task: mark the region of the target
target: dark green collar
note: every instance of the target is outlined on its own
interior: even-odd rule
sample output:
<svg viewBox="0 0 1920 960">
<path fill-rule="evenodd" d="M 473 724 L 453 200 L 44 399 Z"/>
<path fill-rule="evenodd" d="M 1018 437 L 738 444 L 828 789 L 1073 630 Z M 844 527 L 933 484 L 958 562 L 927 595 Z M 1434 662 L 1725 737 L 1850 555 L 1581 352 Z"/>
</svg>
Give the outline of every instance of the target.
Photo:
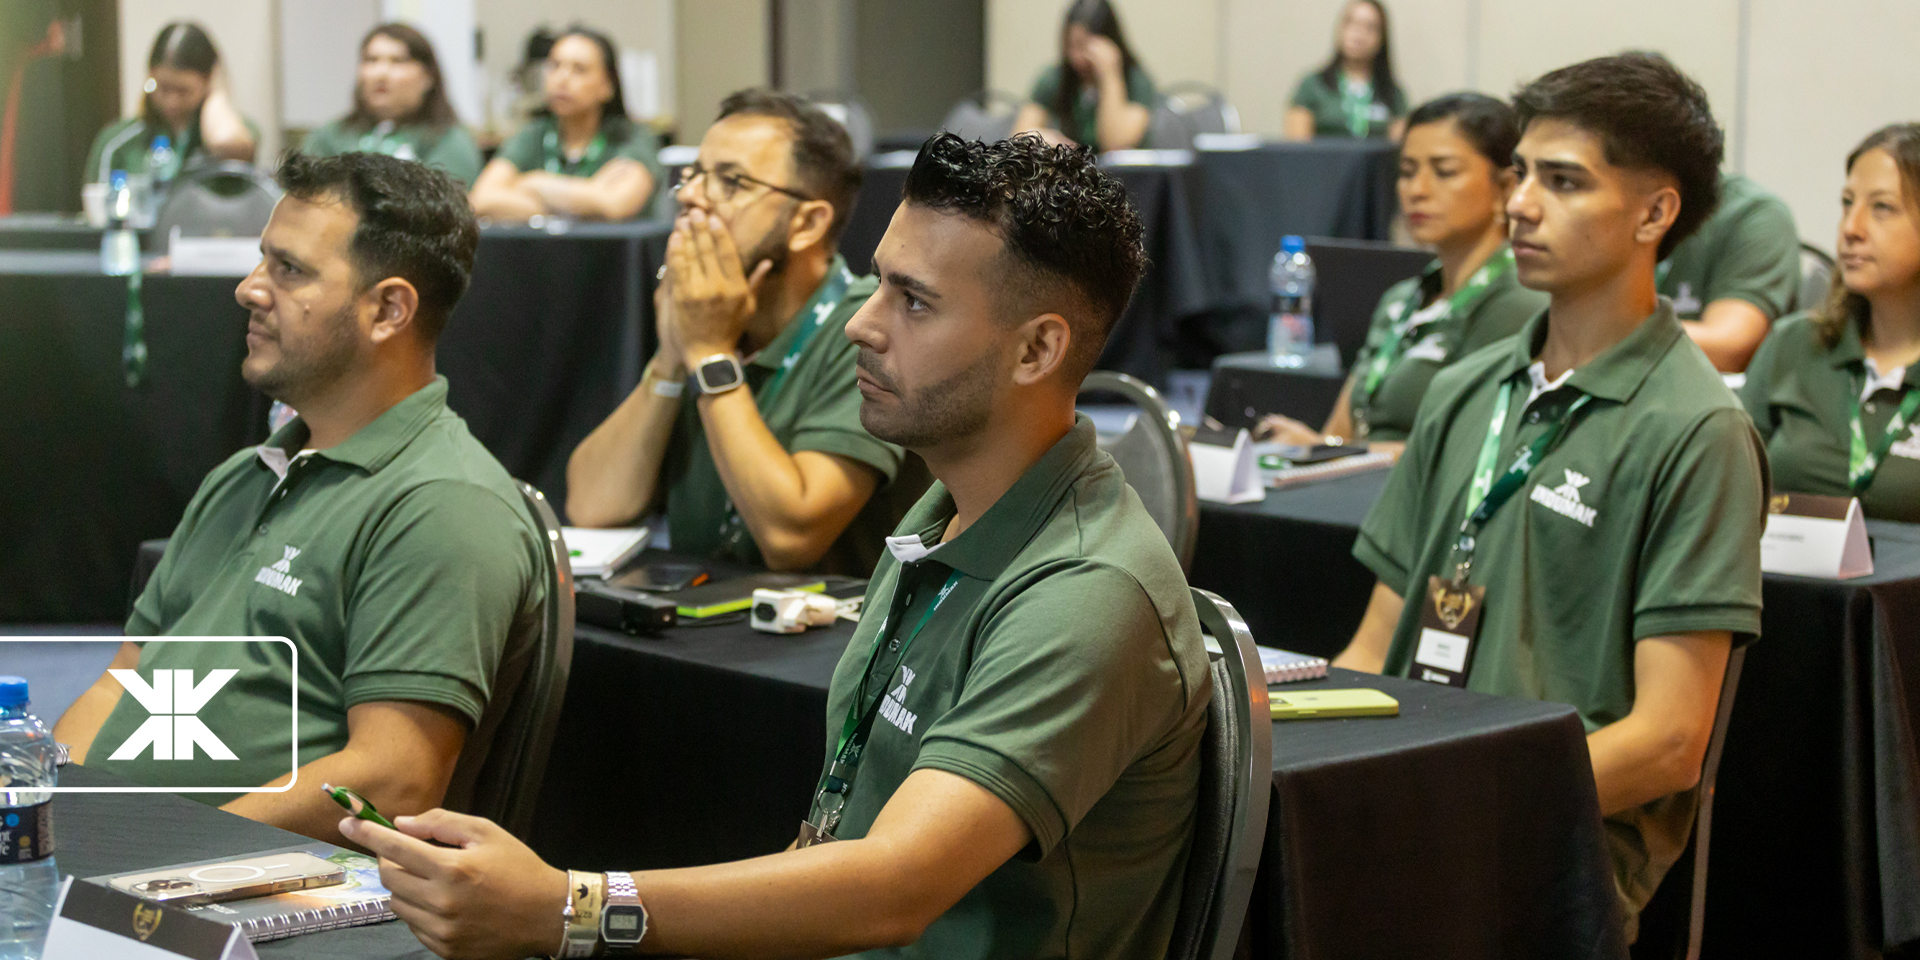
<svg viewBox="0 0 1920 960">
<path fill-rule="evenodd" d="M 777 370 L 781 365 L 804 319 L 811 319 L 814 313 L 824 307 L 828 315 L 838 307 L 838 301 L 828 302 L 825 295 L 830 289 L 845 289 L 845 285 L 836 285 L 830 282 L 838 274 L 845 274 L 850 284 L 853 277 L 842 256 L 836 252 L 825 275 L 808 300 L 783 326 L 775 337 L 749 360 L 748 364 Z M 819 318 L 824 322 L 825 314 Z"/>
<path fill-rule="evenodd" d="M 1655 310 L 1625 338 L 1573 372 L 1566 385 L 1593 396 L 1621 403 L 1629 402 L 1660 360 L 1685 334 L 1673 312 L 1670 300 L 1661 296 Z M 1534 361 L 1545 342 L 1550 315 L 1550 308 L 1535 316 L 1512 342 L 1503 378 L 1521 375 Z"/>
<path fill-rule="evenodd" d="M 335 447 L 314 452 L 314 456 L 359 467 L 369 473 L 376 473 L 400 454 L 426 427 L 446 410 L 447 379 L 437 374 L 433 381 L 394 405 Z M 291 457 L 299 452 L 311 434 L 303 419 L 296 417 L 268 439 L 267 445 L 281 448 Z"/>
<path fill-rule="evenodd" d="M 1083 474 L 1098 450 L 1092 421 L 1077 413 L 1074 427 L 1016 481 L 967 531 L 936 549 L 929 559 L 937 560 L 973 579 L 995 581 L 1054 513 L 1062 497 Z M 930 493 L 902 524 L 903 529 L 917 532 L 923 544 L 937 541 L 955 513 L 954 501 L 942 483 L 936 482 Z"/>
</svg>

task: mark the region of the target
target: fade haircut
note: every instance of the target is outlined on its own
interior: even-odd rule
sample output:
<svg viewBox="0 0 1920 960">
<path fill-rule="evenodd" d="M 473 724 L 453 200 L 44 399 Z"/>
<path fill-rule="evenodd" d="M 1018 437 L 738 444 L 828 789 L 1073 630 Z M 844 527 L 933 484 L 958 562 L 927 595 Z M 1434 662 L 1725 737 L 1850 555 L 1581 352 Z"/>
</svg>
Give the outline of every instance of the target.
<svg viewBox="0 0 1920 960">
<path fill-rule="evenodd" d="M 409 282 L 419 294 L 416 326 L 429 343 L 436 341 L 452 311 L 469 284 L 479 232 L 464 189 L 447 174 L 423 164 L 378 154 L 355 152 L 323 157 L 292 153 L 285 157 L 275 178 L 286 194 L 307 203 L 342 202 L 359 217 L 347 252 L 361 291 L 386 278 L 398 277 Z"/>
<path fill-rule="evenodd" d="M 1061 312 L 1073 329 L 1073 345 L 1067 368 L 1077 381 L 1095 366 L 1110 331 L 1128 303 L 1146 264 L 1141 225 L 1122 184 L 1096 167 L 1094 152 L 1086 146 L 1051 146 L 1032 133 L 992 143 L 965 140 L 944 132 L 923 143 L 902 192 L 906 203 L 985 222 L 1004 242 L 1003 258 L 1010 262 L 1007 290 L 1022 306 Z M 1062 281 L 1071 294 L 1067 304 L 1044 299 Z"/>
<path fill-rule="evenodd" d="M 1555 70 L 1522 87 L 1515 95 L 1514 104 L 1522 132 L 1538 119 L 1559 119 L 1595 135 L 1601 140 L 1606 161 L 1615 166 L 1663 171 L 1676 179 L 1682 204 L 1674 222 L 1661 241 L 1656 255 L 1663 261 L 1712 214 L 1719 200 L 1724 133 L 1713 117 L 1705 90 L 1656 52 L 1634 51 L 1598 58 Z"/>
<path fill-rule="evenodd" d="M 807 99 L 785 93 L 759 88 L 736 91 L 723 101 L 716 121 L 739 115 L 765 117 L 786 121 L 792 135 L 790 153 L 800 192 L 832 204 L 833 216 L 825 242 L 830 247 L 836 244 L 849 219 L 863 179 L 863 170 L 857 160 L 849 133 L 845 127 Z"/>
</svg>

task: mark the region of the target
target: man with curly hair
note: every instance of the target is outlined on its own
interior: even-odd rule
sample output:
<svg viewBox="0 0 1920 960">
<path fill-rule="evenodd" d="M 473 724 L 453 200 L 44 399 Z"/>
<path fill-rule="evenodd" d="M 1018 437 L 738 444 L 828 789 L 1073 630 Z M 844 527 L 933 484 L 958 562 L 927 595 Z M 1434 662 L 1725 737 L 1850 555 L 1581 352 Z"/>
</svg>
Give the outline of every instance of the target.
<svg viewBox="0 0 1920 960">
<path fill-rule="evenodd" d="M 924 144 L 874 262 L 881 286 L 845 327 L 857 347 L 862 424 L 877 437 L 920 453 L 939 481 L 902 521 L 869 588 L 865 615 L 830 684 L 826 761 L 807 819 L 790 851 L 742 862 L 681 870 L 569 874 L 552 867 L 490 822 L 439 811 L 398 821 L 399 832 L 357 821 L 342 824 L 349 837 L 379 853 L 395 911 L 431 949 L 447 957 L 583 956 L 605 950 L 719 957 L 893 956 L 1162 958 L 1167 953 L 1193 830 L 1210 681 L 1195 609 L 1172 551 L 1073 402 L 1144 266 L 1139 223 L 1118 183 L 1098 170 L 1089 151 L 1022 137 L 986 145 L 943 134 Z"/>
</svg>

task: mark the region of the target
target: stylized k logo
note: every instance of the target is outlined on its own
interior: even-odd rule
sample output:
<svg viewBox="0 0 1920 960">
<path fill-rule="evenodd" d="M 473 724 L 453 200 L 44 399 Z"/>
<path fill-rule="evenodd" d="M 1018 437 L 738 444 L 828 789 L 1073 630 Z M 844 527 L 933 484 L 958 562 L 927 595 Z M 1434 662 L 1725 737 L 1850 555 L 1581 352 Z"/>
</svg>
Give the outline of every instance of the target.
<svg viewBox="0 0 1920 960">
<path fill-rule="evenodd" d="M 213 669 L 198 685 L 193 682 L 193 671 L 189 669 L 155 669 L 151 686 L 134 670 L 116 669 L 108 671 L 151 716 L 108 758 L 112 760 L 137 759 L 151 743 L 155 760 L 192 760 L 196 745 L 210 757 L 219 760 L 237 760 L 236 756 L 196 715 L 220 689 L 239 673 L 237 669 Z M 289 546 L 286 563 L 299 552 Z"/>
<path fill-rule="evenodd" d="M 290 563 L 301 553 L 300 549 L 292 546 L 283 547 L 284 555 L 283 559 L 273 564 L 272 569 L 281 573 L 290 573 Z"/>
</svg>

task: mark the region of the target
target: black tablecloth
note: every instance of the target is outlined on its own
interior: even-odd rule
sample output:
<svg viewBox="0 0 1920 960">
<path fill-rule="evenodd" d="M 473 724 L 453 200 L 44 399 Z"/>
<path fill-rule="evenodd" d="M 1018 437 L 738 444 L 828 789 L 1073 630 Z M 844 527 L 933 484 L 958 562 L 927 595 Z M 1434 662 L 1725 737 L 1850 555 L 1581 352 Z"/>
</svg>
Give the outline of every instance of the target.
<svg viewBox="0 0 1920 960">
<path fill-rule="evenodd" d="M 224 856 L 241 857 L 255 852 L 309 842 L 308 838 L 224 812 L 178 795 L 162 793 L 59 793 L 55 799 L 56 861 L 63 874 L 84 877 L 155 868 Z M 317 933 L 254 945 L 259 956 L 327 960 L 430 960 L 434 955 L 426 951 L 403 923 L 391 922 Z M 60 786 L 123 786 L 130 782 L 107 773 L 70 765 L 61 771 Z"/>
<path fill-rule="evenodd" d="M 0 250 L 87 250 L 98 251 L 102 234 L 100 229 L 90 227 L 72 215 L 44 213 L 19 213 L 0 218 Z"/>
<path fill-rule="evenodd" d="M 1920 941 L 1920 762 L 1913 733 L 1920 706 L 1920 527 L 1872 523 L 1877 574 L 1846 583 L 1776 575 L 1764 577 L 1763 637 L 1748 651 L 1720 768 L 1710 858 L 1706 956 L 1867 956 Z M 1364 610 L 1374 579 L 1350 554 L 1357 527 L 1385 485 L 1385 472 L 1270 493 L 1262 503 L 1243 506 L 1204 505 L 1192 580 L 1235 603 L 1261 642 L 1329 656 L 1346 646 Z"/>
</svg>

